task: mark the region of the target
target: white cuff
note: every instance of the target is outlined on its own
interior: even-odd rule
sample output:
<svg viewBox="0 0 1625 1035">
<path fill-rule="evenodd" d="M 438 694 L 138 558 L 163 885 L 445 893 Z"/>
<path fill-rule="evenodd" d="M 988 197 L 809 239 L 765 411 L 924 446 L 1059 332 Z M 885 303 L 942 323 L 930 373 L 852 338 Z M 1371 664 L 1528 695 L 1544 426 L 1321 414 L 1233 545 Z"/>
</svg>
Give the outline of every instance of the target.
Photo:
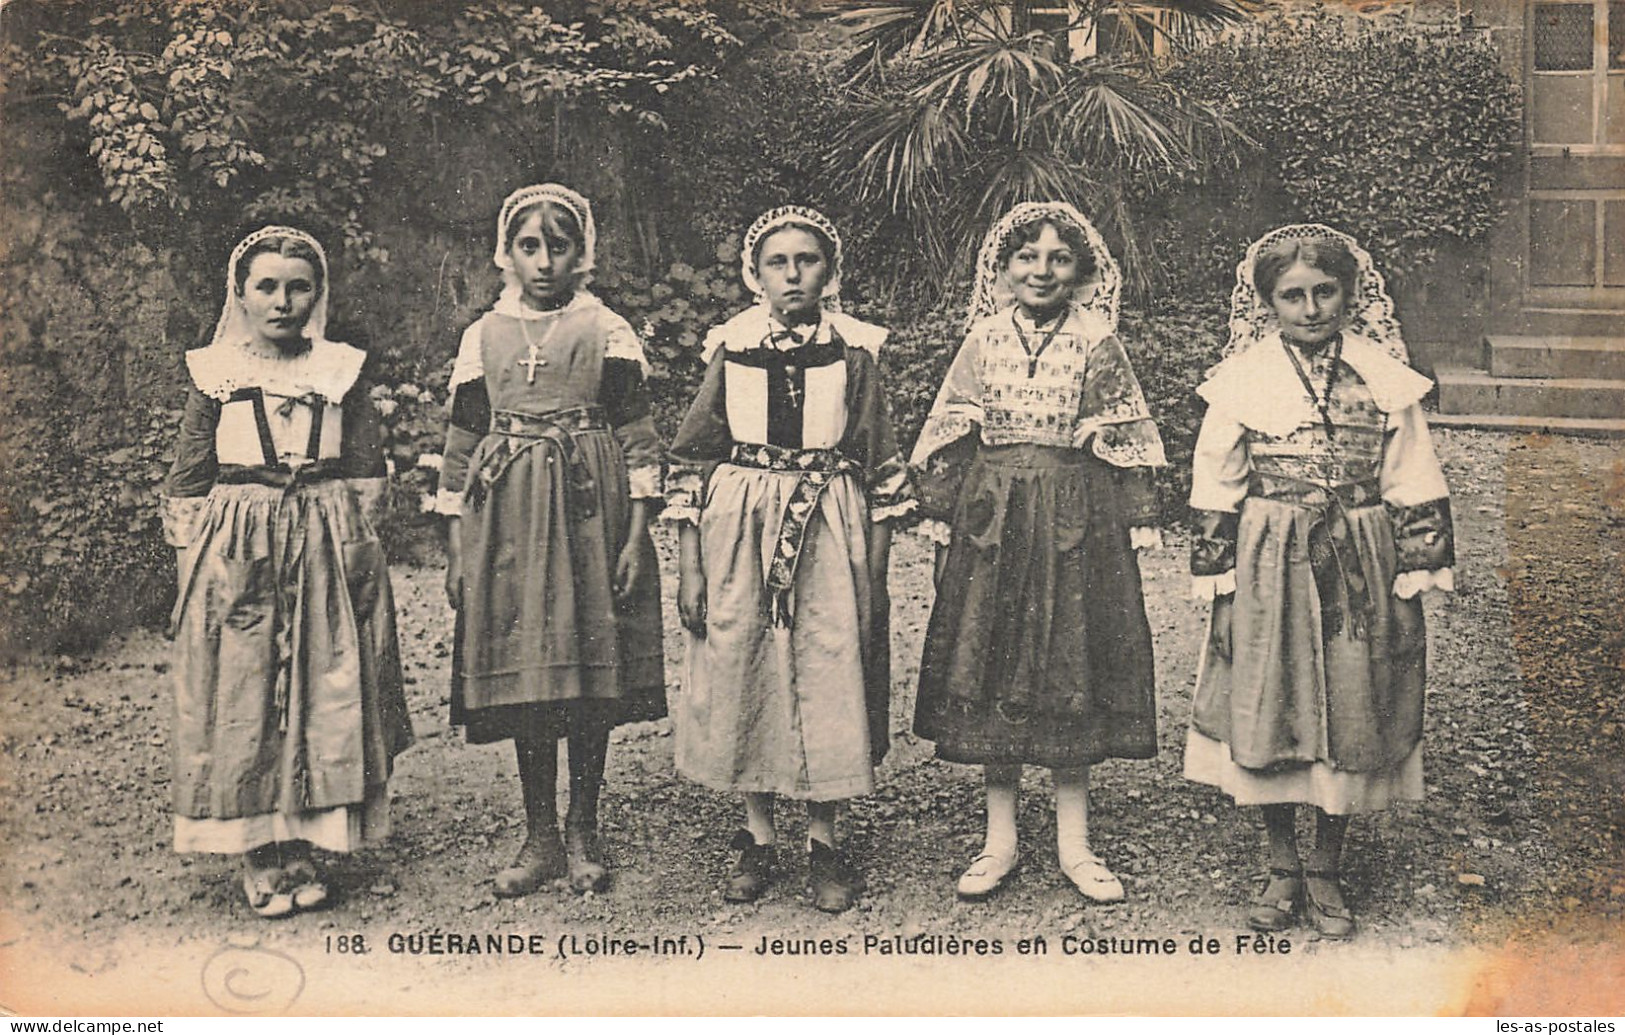
<svg viewBox="0 0 1625 1035">
<path fill-rule="evenodd" d="M 1201 601 L 1210 601 L 1220 596 L 1233 595 L 1237 587 L 1235 571 L 1234 568 L 1219 575 L 1192 577 L 1192 598 Z"/>
<path fill-rule="evenodd" d="M 698 508 L 686 504 L 668 504 L 659 515 L 660 521 L 672 524 L 689 524 L 697 527 L 700 522 L 700 512 Z"/>
<path fill-rule="evenodd" d="M 1434 570 L 1416 570 L 1404 572 L 1396 576 L 1393 587 L 1393 595 L 1401 599 L 1410 599 L 1427 590 L 1437 590 L 1451 593 L 1455 589 L 1453 569 L 1446 568 Z"/>
<path fill-rule="evenodd" d="M 449 516 L 462 516 L 464 512 L 464 505 L 463 494 L 446 489 L 441 489 L 434 497 L 425 497 L 424 510 L 428 512 Z"/>
<path fill-rule="evenodd" d="M 375 528 L 382 523 L 386 509 L 387 499 L 387 479 L 382 477 L 348 479 L 347 483 L 355 494 L 359 507 Z"/>
<path fill-rule="evenodd" d="M 948 546 L 951 541 L 951 526 L 945 522 L 935 519 L 926 518 L 919 522 L 913 531 L 939 546 Z"/>
<path fill-rule="evenodd" d="M 898 519 L 911 513 L 917 509 L 918 500 L 914 498 L 909 498 L 887 506 L 876 507 L 871 512 L 871 523 L 881 523 Z"/>
<path fill-rule="evenodd" d="M 159 510 L 164 537 L 167 544 L 180 550 L 190 546 L 196 535 L 204 513 L 206 497 L 174 497 L 164 496 Z"/>
<path fill-rule="evenodd" d="M 630 498 L 635 499 L 661 498 L 664 494 L 661 482 L 661 468 L 658 464 L 629 468 L 628 473 Z"/>
<path fill-rule="evenodd" d="M 1164 544 L 1161 529 L 1154 526 L 1133 526 L 1130 530 L 1131 547 L 1136 550 L 1153 549 L 1161 549 Z"/>
</svg>

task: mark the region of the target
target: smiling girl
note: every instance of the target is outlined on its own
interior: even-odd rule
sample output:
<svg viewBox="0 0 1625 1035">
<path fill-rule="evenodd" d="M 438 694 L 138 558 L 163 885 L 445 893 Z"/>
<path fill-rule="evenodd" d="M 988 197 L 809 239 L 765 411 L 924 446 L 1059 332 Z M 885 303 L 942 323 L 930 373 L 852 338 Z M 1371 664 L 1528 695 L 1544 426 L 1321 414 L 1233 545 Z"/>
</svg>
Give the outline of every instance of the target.
<svg viewBox="0 0 1625 1035">
<path fill-rule="evenodd" d="M 385 466 L 376 411 L 361 375 L 365 352 L 326 338 L 329 287 L 325 255 L 312 237 L 289 227 L 267 227 L 243 239 L 229 259 L 224 307 L 210 345 L 185 355 L 192 383 L 173 465 L 164 484 L 163 515 L 166 538 L 178 550 L 179 591 L 174 614 L 176 703 L 173 786 L 177 851 L 243 853 L 243 891 L 249 908 L 263 917 L 277 917 L 325 905 L 329 892 L 311 848 L 347 852 L 389 833 L 387 783 L 394 757 L 411 743 L 388 574 L 373 522 L 383 497 Z"/>
<path fill-rule="evenodd" d="M 873 766 L 888 745 L 889 652 L 884 644 L 890 528 L 916 507 L 891 426 L 875 356 L 887 331 L 838 312 L 842 246 L 834 225 L 814 210 L 788 206 L 760 216 L 743 239 L 742 277 L 759 302 L 706 336 L 706 378 L 673 443 L 674 469 L 666 517 L 681 526 L 680 613 L 689 638 L 681 694 L 674 702 L 677 768 L 699 784 L 744 795 L 745 825 L 733 838 L 734 862 L 723 892 L 727 902 L 753 902 L 768 889 L 777 859 L 773 798 L 782 795 L 807 801 L 809 879 L 816 908 L 835 913 L 853 906 L 864 885 L 861 875 L 835 847 L 836 803 L 874 790 Z"/>
<path fill-rule="evenodd" d="M 1108 757 L 1148 758 L 1156 751 L 1151 640 L 1134 549 L 1159 543 L 1151 469 L 1165 463 L 1162 444 L 1116 330 L 1119 270 L 1094 228 L 1070 204 L 1027 202 L 992 227 L 981 248 L 968 337 L 952 364 L 914 450 L 927 532 L 937 544 L 937 592 L 922 657 L 915 726 L 945 760 L 984 765 L 988 825 L 984 845 L 957 883 L 961 898 L 982 899 L 999 887 L 1017 863 L 1017 798 L 1023 765 L 1049 766 L 1054 773 L 1059 867 L 1084 896 L 1103 903 L 1123 898 L 1123 885 L 1090 848 L 1087 819 L 1088 767 Z"/>
<path fill-rule="evenodd" d="M 1349 938 L 1356 928 L 1338 880 L 1348 817 L 1422 797 L 1421 742 L 1426 648 L 1420 592 L 1453 588 L 1453 539 L 1447 490 L 1419 404 L 1432 382 L 1411 368 L 1382 276 L 1354 240 L 1323 225 L 1284 226 L 1252 244 L 1236 271 L 1227 357 L 1197 391 L 1208 404 L 1195 449 L 1191 503 L 1198 532 L 1191 563 L 1197 597 L 1213 601 L 1209 641 L 1198 679 L 1184 763 L 1187 778 L 1220 787 L 1240 805 L 1262 806 L 1270 877 L 1247 917 L 1252 928 L 1269 932 L 1289 928 L 1302 909 L 1323 938 Z M 1306 868 L 1298 855 L 1296 806 L 1312 807 L 1317 837 Z"/>
<path fill-rule="evenodd" d="M 598 841 L 598 806 L 610 732 L 615 725 L 664 715 L 664 681 L 658 569 L 648 526 L 650 503 L 661 495 L 660 447 L 651 420 L 642 347 L 628 323 L 583 288 L 595 261 L 596 229 L 587 200 L 568 188 L 547 184 L 520 189 L 506 199 L 498 218 L 494 262 L 504 272 L 504 290 L 494 306 L 465 332 L 452 371 L 449 427 L 436 509 L 447 516 L 447 594 L 458 615 L 453 664 L 452 721 L 465 726 L 469 742 L 515 741 L 528 836 L 511 865 L 495 873 L 494 892 L 503 898 L 524 895 L 561 876 L 579 893 L 606 890 L 610 874 Z M 558 740 L 567 738 L 570 796 L 562 842 L 555 808 Z"/>
</svg>

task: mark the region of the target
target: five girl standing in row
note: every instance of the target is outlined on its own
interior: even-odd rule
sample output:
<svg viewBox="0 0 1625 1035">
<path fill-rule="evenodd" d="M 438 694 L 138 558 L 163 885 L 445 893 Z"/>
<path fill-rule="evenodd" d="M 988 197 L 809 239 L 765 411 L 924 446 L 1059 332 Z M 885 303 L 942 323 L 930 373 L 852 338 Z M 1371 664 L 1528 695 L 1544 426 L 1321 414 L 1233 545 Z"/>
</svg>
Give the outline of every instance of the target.
<svg viewBox="0 0 1625 1035">
<path fill-rule="evenodd" d="M 1087 898 L 1114 902 L 1124 889 L 1088 840 L 1088 767 L 1108 757 L 1149 758 L 1156 750 L 1153 654 L 1134 551 L 1160 543 L 1150 476 L 1164 450 L 1116 330 L 1118 269 L 1093 226 L 1070 205 L 1022 204 L 992 228 L 980 253 L 968 332 L 915 447 L 913 476 L 899 454 L 876 356 L 887 331 L 840 312 L 841 237 L 824 216 L 797 206 L 767 212 L 745 235 L 740 274 L 759 302 L 705 337 L 706 378 L 674 441 L 664 517 L 679 526 L 679 610 L 689 646 L 673 714 L 680 773 L 745 799 L 724 898 L 755 901 L 775 877 L 775 797 L 808 802 L 808 873 L 815 906 L 836 913 L 854 904 L 864 879 L 836 845 L 836 804 L 869 791 L 890 737 L 887 568 L 892 526 L 921 516 L 937 545 L 937 595 L 923 653 L 914 727 L 945 759 L 984 765 L 988 836 L 956 889 L 966 899 L 992 894 L 1017 866 L 1016 804 L 1023 764 L 1053 770 L 1060 869 Z M 1196 451 L 1197 591 L 1216 602 L 1186 756 L 1186 774 L 1265 808 L 1272 879 L 1248 920 L 1264 930 L 1287 926 L 1301 907 L 1327 937 L 1353 931 L 1336 878 L 1345 816 L 1420 794 L 1421 589 L 1450 587 L 1449 505 L 1417 403 L 1430 383 L 1409 369 L 1380 277 L 1354 243 L 1323 227 L 1293 227 L 1255 243 L 1237 276 L 1232 352 L 1200 391 L 1210 407 Z M 317 906 L 326 896 L 307 845 L 345 851 L 387 823 L 387 761 L 409 741 L 385 573 L 359 494 L 334 478 L 379 473 L 375 415 L 354 384 L 361 354 L 322 339 L 326 263 L 303 234 L 268 230 L 238 248 L 216 344 L 187 357 L 197 388 L 168 490 L 171 536 L 181 553 L 177 849 L 246 852 L 244 894 L 266 916 Z M 591 208 L 575 191 L 549 184 L 512 194 L 499 214 L 494 260 L 505 276 L 502 297 L 465 333 L 455 364 L 438 510 L 448 516 L 448 594 L 456 611 L 452 712 L 472 743 L 514 739 L 528 834 L 515 860 L 494 876 L 498 895 L 524 895 L 561 876 L 583 893 L 609 886 L 596 815 L 611 728 L 665 714 L 658 573 L 648 523 L 661 504 L 661 453 L 650 416 L 641 346 L 629 325 L 584 289 L 597 248 Z M 1317 848 L 1303 871 L 1294 838 L 1292 803 L 1318 807 Z M 570 804 L 561 840 L 555 808 L 558 743 L 568 742 Z M 252 545 L 265 586 L 230 575 Z"/>
</svg>

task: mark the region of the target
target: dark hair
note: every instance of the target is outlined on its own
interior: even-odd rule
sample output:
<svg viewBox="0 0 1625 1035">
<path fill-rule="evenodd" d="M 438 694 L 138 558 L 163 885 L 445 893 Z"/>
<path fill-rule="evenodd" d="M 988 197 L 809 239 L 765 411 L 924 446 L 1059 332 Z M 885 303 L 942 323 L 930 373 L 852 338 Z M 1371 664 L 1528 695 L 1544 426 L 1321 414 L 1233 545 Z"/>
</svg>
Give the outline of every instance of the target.
<svg viewBox="0 0 1625 1035">
<path fill-rule="evenodd" d="M 1057 235 L 1075 254 L 1080 278 L 1086 278 L 1093 275 L 1097 269 L 1094 253 L 1081 229 L 1073 224 L 1044 217 L 1012 228 L 1000 242 L 996 255 L 996 266 L 1000 269 L 1006 268 L 1014 255 L 1020 248 L 1039 239 L 1045 227 L 1053 228 Z"/>
<path fill-rule="evenodd" d="M 1329 237 L 1314 237 L 1279 242 L 1261 252 L 1254 264 L 1253 277 L 1254 287 L 1266 302 L 1270 301 L 1280 277 L 1298 261 L 1337 279 L 1346 298 L 1352 299 L 1358 279 L 1358 263 L 1343 241 Z"/>
<path fill-rule="evenodd" d="M 579 217 L 571 208 L 556 201 L 544 198 L 515 210 L 508 220 L 502 244 L 504 253 L 511 250 L 518 231 L 533 212 L 541 211 L 543 226 L 546 231 L 566 238 L 575 243 L 578 248 L 585 249 L 585 233 Z"/>
<path fill-rule="evenodd" d="M 797 221 L 789 221 L 775 226 L 763 234 L 754 242 L 750 258 L 752 269 L 759 268 L 760 255 L 766 243 L 771 237 L 788 230 L 798 230 L 810 234 L 817 241 L 825 261 L 831 264 L 835 262 L 835 247 L 833 241 L 826 232 L 811 224 Z"/>
<path fill-rule="evenodd" d="M 309 263 L 313 270 L 315 292 L 319 296 L 324 288 L 322 259 L 317 250 L 308 242 L 300 238 L 286 235 L 274 235 L 258 240 L 247 248 L 239 259 L 235 271 L 235 291 L 240 296 L 244 293 L 253 259 L 261 254 L 275 254 L 288 258 L 302 259 Z"/>
</svg>

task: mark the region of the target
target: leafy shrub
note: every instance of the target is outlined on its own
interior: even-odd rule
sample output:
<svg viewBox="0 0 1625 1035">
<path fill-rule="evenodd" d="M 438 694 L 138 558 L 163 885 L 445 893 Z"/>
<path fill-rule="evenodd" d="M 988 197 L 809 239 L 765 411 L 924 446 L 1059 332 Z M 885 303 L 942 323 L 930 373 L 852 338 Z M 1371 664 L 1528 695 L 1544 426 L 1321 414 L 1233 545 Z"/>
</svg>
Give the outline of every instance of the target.
<svg viewBox="0 0 1625 1035">
<path fill-rule="evenodd" d="M 1247 175 L 1227 187 L 1208 175 L 1192 182 L 1198 192 L 1240 199 L 1255 220 L 1309 219 L 1332 224 L 1359 238 L 1390 276 L 1407 277 L 1430 266 L 1444 242 L 1483 241 L 1503 214 L 1507 173 L 1521 137 L 1519 93 L 1487 40 L 1446 27 L 1425 26 L 1398 19 L 1375 23 L 1311 10 L 1268 19 L 1244 39 L 1193 51 L 1168 73 L 1171 82 L 1220 111 L 1257 144 Z M 1258 228 L 1242 225 L 1240 238 Z"/>
</svg>

